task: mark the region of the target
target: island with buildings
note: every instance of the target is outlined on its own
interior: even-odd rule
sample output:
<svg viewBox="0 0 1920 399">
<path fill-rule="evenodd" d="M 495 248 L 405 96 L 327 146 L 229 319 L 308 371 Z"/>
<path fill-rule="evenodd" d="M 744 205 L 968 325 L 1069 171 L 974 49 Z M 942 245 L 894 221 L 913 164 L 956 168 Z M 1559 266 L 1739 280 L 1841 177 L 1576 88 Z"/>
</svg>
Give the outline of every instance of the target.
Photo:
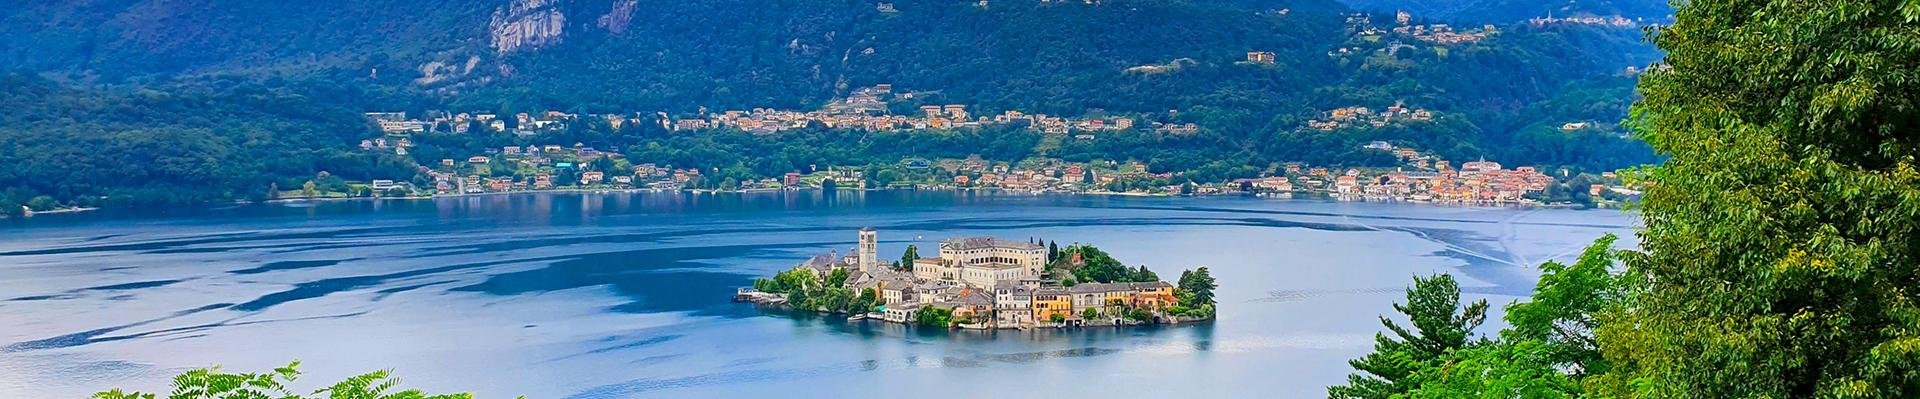
<svg viewBox="0 0 1920 399">
<path fill-rule="evenodd" d="M 910 244 L 899 260 L 882 260 L 878 253 L 878 231 L 872 228 L 860 229 L 856 248 L 844 256 L 834 252 L 817 255 L 769 278 L 755 280 L 754 287 L 738 289 L 735 300 L 800 311 L 846 315 L 853 320 L 874 320 L 937 328 L 988 329 L 1017 329 L 1190 323 L 1211 320 L 1215 311 L 1213 291 L 1217 284 L 1205 266 L 1184 272 L 1177 284 L 1164 281 L 1144 266 L 1128 267 L 1091 245 L 1073 244 L 1063 248 L 1056 243 L 1033 240 L 1019 241 L 987 237 L 954 238 L 941 241 L 936 256 L 920 257 L 918 247 Z"/>
</svg>

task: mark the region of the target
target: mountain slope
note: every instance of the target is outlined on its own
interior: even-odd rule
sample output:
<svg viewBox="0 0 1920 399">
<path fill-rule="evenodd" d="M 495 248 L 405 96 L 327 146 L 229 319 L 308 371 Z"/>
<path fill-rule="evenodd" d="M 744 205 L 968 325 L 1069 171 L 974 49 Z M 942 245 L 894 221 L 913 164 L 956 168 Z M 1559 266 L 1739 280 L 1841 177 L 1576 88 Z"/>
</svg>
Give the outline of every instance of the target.
<svg viewBox="0 0 1920 399">
<path fill-rule="evenodd" d="M 1502 24 L 1492 33 L 1461 27 L 1472 39 L 1450 42 L 1404 31 L 1388 17 L 1362 18 L 1332 0 L 1112 0 L 1089 5 L 1083 2 L 903 0 L 884 3 L 851 0 L 644 2 L 633 0 L 371 0 L 325 4 L 210 0 L 99 0 L 37 3 L 0 11 L 0 69 L 51 78 L 22 85 L 53 88 L 56 98 L 95 97 L 166 109 L 174 105 L 134 101 L 156 92 L 206 105 L 227 121 L 155 112 L 91 129 L 82 138 L 150 125 L 211 132 L 222 140 L 187 140 L 236 151 L 204 156 L 226 166 L 255 156 L 284 159 L 248 172 L 218 168 L 216 185 L 186 168 L 146 179 L 218 187 L 185 198 L 242 198 L 266 182 L 296 182 L 323 170 L 354 177 L 404 173 L 378 159 L 325 155 L 377 134 L 356 121 L 363 111 L 448 109 L 483 112 L 689 113 L 761 107 L 811 109 L 858 88 L 885 82 L 916 96 L 900 110 L 923 104 L 968 104 L 977 115 L 1012 110 L 1060 115 L 1121 114 L 1145 121 L 1199 124 L 1202 134 L 1170 141 L 1147 136 L 1063 149 L 1077 158 L 1136 157 L 1176 169 L 1249 170 L 1284 161 L 1369 165 L 1383 161 L 1356 149 L 1371 140 L 1387 140 L 1457 158 L 1487 156 L 1518 164 L 1610 169 L 1651 160 L 1644 147 L 1608 131 L 1573 134 L 1541 129 L 1576 120 L 1618 121 L 1633 78 L 1621 72 L 1658 58 L 1637 30 L 1572 24 Z M 72 150 L 88 141 L 50 139 L 35 132 L 70 128 L 95 114 L 127 109 L 42 108 L 51 117 L 14 122 L 40 130 L 0 129 L 10 142 L 31 143 L 0 162 L 62 162 L 36 154 L 67 153 L 95 174 L 120 166 L 115 159 Z M 1398 104 L 1435 111 L 1440 123 L 1404 128 L 1327 132 L 1304 128 L 1307 122 L 1343 106 L 1384 108 Z M 0 175 L 0 187 L 22 187 L 71 198 L 106 193 L 132 184 L 62 173 Z M 677 143 L 628 133 L 580 132 L 581 140 L 616 148 Z M 442 157 L 483 150 L 500 141 L 490 138 L 421 141 L 457 143 L 420 151 Z M 288 146 L 246 146 L 249 135 L 227 123 L 285 126 L 273 139 Z M 878 153 L 810 157 L 814 162 L 883 162 Z M 28 104 L 44 101 L 45 95 L 8 91 L 0 101 Z M 262 109 L 262 92 L 281 103 L 301 110 Z M 1272 63 L 1247 63 L 1248 52 L 1272 52 Z M 779 145 L 740 145 L 743 150 L 780 152 Z M 979 142 L 1023 142 L 1031 137 L 981 138 Z M 97 181 L 74 189 L 45 181 Z M 819 142 L 822 137 L 779 137 L 780 142 Z M 730 160 L 765 158 L 774 154 L 744 153 Z"/>
</svg>

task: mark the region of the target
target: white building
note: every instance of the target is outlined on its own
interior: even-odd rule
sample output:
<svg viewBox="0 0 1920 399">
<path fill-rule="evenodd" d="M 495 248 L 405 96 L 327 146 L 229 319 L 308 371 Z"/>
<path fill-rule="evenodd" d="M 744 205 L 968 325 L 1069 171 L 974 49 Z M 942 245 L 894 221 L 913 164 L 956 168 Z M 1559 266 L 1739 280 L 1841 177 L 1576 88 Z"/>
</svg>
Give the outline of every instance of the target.
<svg viewBox="0 0 1920 399">
<path fill-rule="evenodd" d="M 940 244 L 939 257 L 917 259 L 912 266 L 914 276 L 923 279 L 952 281 L 979 288 L 990 288 L 1003 281 L 1017 281 L 1038 278 L 1045 266 L 1046 256 L 1045 247 L 1038 244 L 1000 240 L 988 236 L 945 240 Z"/>
<path fill-rule="evenodd" d="M 945 240 L 940 243 L 940 258 L 945 259 L 955 266 L 995 264 L 1011 264 L 1020 266 L 1037 276 L 1045 268 L 1046 248 L 1042 245 L 1033 243 L 1001 240 L 991 237 L 973 237 Z"/>
</svg>

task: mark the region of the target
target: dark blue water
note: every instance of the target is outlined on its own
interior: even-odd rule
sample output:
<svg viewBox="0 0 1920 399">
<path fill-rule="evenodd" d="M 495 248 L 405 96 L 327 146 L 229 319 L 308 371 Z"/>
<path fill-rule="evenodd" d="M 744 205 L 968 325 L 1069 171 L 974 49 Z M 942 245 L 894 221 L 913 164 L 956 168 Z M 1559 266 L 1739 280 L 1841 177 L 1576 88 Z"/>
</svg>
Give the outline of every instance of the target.
<svg viewBox="0 0 1920 399">
<path fill-rule="evenodd" d="M 1567 258 L 1602 233 L 1629 233 L 1636 219 L 1615 211 L 1529 210 L 1231 198 L 1148 198 L 907 192 L 824 195 L 810 192 L 738 194 L 526 194 L 438 199 L 251 205 L 153 215 L 95 213 L 0 221 L 0 398 L 80 397 L 111 386 L 160 391 L 171 374 L 216 363 L 232 370 L 262 370 L 300 359 L 309 386 L 376 369 L 394 368 L 407 384 L 435 391 L 473 391 L 485 397 L 569 398 L 902 395 L 944 397 L 1073 395 L 1317 397 L 1347 374 L 1345 360 L 1368 351 L 1378 320 L 1414 275 L 1445 271 L 1462 277 L 1472 295 L 1503 304 L 1530 292 L 1539 261 Z M 847 252 L 863 225 L 880 228 L 882 256 L 896 256 L 911 242 L 928 248 L 942 238 L 969 235 L 1091 243 L 1170 278 L 1191 267 L 1207 266 L 1219 280 L 1220 319 L 1210 324 L 1173 327 L 1020 332 L 946 332 L 764 312 L 728 301 L 733 289 L 828 249 Z"/>
</svg>

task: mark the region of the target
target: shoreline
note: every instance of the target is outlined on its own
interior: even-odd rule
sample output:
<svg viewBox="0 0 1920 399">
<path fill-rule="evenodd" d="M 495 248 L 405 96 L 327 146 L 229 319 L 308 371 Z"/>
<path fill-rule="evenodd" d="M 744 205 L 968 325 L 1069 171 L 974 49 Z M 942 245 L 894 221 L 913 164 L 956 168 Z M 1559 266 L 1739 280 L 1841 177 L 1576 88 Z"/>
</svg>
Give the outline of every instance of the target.
<svg viewBox="0 0 1920 399">
<path fill-rule="evenodd" d="M 871 313 L 857 314 L 799 310 L 787 305 L 785 295 L 753 291 L 736 293 L 731 302 L 749 304 L 764 311 L 770 310 L 786 313 L 803 313 L 814 316 L 840 320 L 847 323 L 864 322 L 874 322 L 897 325 L 910 328 L 926 328 L 948 331 L 984 331 L 991 332 L 1008 330 L 1021 331 L 1050 330 L 1065 330 L 1077 328 L 1087 328 L 1108 327 L 1116 328 L 1129 327 L 1174 327 L 1212 322 L 1219 318 L 1217 314 L 1206 317 L 1196 317 L 1174 316 L 1162 320 L 1158 317 L 1151 321 L 1143 321 L 1123 319 L 1086 321 L 1080 320 L 1058 323 L 1035 323 L 1031 325 L 1002 325 L 991 321 L 975 325 L 959 324 L 944 328 L 919 325 L 915 322 L 887 320 L 883 313 Z"/>
<path fill-rule="evenodd" d="M 25 210 L 21 215 L 11 215 L 0 213 L 0 220 L 16 218 L 26 219 L 41 215 L 75 214 L 100 210 L 103 209 L 100 207 L 68 207 L 64 208 L 58 208 L 50 210 L 41 211 Z"/>
<path fill-rule="evenodd" d="M 1301 196 L 1324 199 L 1340 202 L 1355 202 L 1424 205 L 1483 207 L 1504 207 L 1566 209 L 1606 209 L 1601 207 L 1582 208 L 1577 204 L 1545 204 L 1532 202 L 1478 201 L 1421 201 L 1392 199 L 1382 200 L 1358 198 L 1347 198 L 1327 192 L 1246 193 L 1189 194 L 1134 192 L 1020 190 L 989 187 L 969 188 L 947 187 L 917 188 L 841 188 L 836 191 L 869 192 L 902 191 L 995 192 L 1004 194 L 1121 197 L 1141 198 L 1210 197 L 1243 197 L 1286 200 Z M 473 193 L 454 193 L 399 197 L 343 197 L 289 198 L 258 201 L 258 203 L 283 203 L 328 202 L 367 200 L 428 200 L 444 198 L 475 197 L 522 194 L 563 193 L 598 194 L 631 193 L 658 193 L 733 194 L 785 192 L 825 192 L 817 187 L 800 188 L 763 188 L 739 190 L 635 188 L 526 190 Z M 235 205 L 255 203 L 250 201 L 234 201 Z"/>
<path fill-rule="evenodd" d="M 1015 190 L 991 187 L 971 188 L 945 187 L 941 188 L 843 188 L 836 191 L 861 192 L 910 191 L 988 192 L 1018 195 L 1057 195 L 1131 198 L 1220 197 L 1244 197 L 1265 200 L 1320 199 L 1342 202 L 1360 202 L 1402 205 L 1424 205 L 1444 207 L 1466 207 L 1581 210 L 1606 209 L 1619 209 L 1615 207 L 1583 207 L 1577 204 L 1546 204 L 1519 202 L 1463 202 L 1349 199 L 1323 192 L 1185 194 L 1093 191 L 1077 192 L 1071 191 Z M 632 188 L 522 190 L 496 192 L 435 194 L 426 196 L 382 197 L 342 197 L 286 198 L 257 201 L 238 200 L 224 203 L 230 205 L 319 203 L 385 200 L 424 201 L 470 197 L 557 193 L 592 194 L 680 193 L 699 194 L 733 194 L 824 191 L 816 187 L 801 188 L 774 188 L 739 190 Z M 67 215 L 114 209 L 103 207 L 77 207 L 35 212 L 23 215 L 0 215 L 0 220 L 29 218 L 46 215 Z"/>
</svg>

